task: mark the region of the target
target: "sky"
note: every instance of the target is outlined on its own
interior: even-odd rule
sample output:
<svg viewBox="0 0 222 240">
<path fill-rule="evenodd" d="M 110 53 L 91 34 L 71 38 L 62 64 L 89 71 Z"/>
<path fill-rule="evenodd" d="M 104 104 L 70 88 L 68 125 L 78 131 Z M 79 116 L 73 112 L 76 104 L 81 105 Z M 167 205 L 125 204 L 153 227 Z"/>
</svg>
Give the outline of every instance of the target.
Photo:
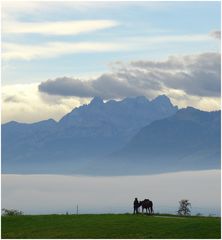
<svg viewBox="0 0 222 240">
<path fill-rule="evenodd" d="M 206 170 L 204 171 L 190 171 L 152 175 L 104 177 L 80 176 L 46 175 L 30 175 L 2 174 L 2 208 L 11 209 L 18 209 L 22 211 L 26 214 L 39 214 L 66 213 L 67 210 L 70 213 L 76 213 L 76 206 L 79 205 L 79 213 L 120 213 L 132 212 L 133 199 L 136 197 L 140 200 L 147 198 L 153 201 L 154 212 L 175 214 L 178 209 L 180 199 L 188 199 L 192 205 L 191 212 L 193 215 L 200 213 L 206 215 L 213 214 L 220 215 L 220 170 Z"/>
<path fill-rule="evenodd" d="M 209 111 L 220 109 L 220 28 L 220 2 L 106 2 L 63 2 L 31 1 L 23 2 L 3 1 L 2 8 L 2 123 L 14 120 L 21 122 L 34 122 L 50 118 L 57 120 L 74 108 L 89 102 L 93 96 L 100 96 L 105 100 L 144 95 L 150 100 L 163 93 L 169 96 L 173 104 L 183 107 L 190 106 Z"/>
</svg>

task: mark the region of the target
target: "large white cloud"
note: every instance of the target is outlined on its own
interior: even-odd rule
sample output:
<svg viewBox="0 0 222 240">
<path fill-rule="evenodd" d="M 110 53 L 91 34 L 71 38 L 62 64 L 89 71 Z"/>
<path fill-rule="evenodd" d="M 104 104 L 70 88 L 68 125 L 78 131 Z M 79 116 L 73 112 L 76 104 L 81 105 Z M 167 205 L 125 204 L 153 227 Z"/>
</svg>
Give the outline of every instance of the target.
<svg viewBox="0 0 222 240">
<path fill-rule="evenodd" d="M 79 21 L 67 21 L 45 22 L 24 22 L 12 21 L 8 21 L 7 24 L 3 24 L 3 29 L 2 27 L 3 34 L 31 34 L 29 33 L 48 35 L 74 35 L 86 33 L 104 29 L 113 27 L 118 25 L 119 24 L 115 21 L 111 20 L 83 20 Z"/>
</svg>

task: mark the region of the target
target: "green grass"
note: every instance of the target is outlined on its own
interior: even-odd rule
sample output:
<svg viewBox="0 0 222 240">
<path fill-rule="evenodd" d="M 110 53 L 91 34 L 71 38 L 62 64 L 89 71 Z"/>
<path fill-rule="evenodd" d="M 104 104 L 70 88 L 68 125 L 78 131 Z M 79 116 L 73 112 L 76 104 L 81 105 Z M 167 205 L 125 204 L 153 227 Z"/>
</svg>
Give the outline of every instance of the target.
<svg viewBox="0 0 222 240">
<path fill-rule="evenodd" d="M 32 215 L 16 216 L 2 217 L 2 238 L 72 238 L 172 238 L 220 238 L 221 231 L 220 218 L 218 217 L 183 217 L 169 216 L 167 217 L 162 215 L 156 216 L 137 215 L 125 214 L 101 214 L 95 215 Z"/>
</svg>

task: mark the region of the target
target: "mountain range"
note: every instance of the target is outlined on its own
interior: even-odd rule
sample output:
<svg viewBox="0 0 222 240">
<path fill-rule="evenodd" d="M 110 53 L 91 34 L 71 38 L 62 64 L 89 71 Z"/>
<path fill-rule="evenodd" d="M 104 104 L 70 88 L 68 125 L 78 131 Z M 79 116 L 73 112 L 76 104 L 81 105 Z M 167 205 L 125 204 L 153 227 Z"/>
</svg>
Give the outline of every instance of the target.
<svg viewBox="0 0 222 240">
<path fill-rule="evenodd" d="M 2 172 L 7 173 L 51 173 L 74 174 L 110 175 L 141 174 L 172 171 L 180 171 L 186 169 L 208 169 L 220 167 L 220 111 L 210 112 L 205 112 L 190 107 L 178 110 L 178 106 L 174 106 L 166 95 L 162 95 L 150 101 L 143 96 L 124 99 L 120 101 L 112 100 L 105 102 L 99 97 L 95 97 L 88 105 L 84 105 L 74 109 L 57 122 L 51 119 L 30 124 L 12 121 L 2 125 Z"/>
</svg>

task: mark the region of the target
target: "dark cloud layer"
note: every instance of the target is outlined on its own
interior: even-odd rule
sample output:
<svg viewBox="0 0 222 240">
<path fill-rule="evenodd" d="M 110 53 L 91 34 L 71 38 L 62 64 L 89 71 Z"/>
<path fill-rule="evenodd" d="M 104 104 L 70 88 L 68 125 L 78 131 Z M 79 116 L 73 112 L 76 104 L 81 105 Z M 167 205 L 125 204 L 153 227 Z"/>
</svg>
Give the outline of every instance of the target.
<svg viewBox="0 0 222 240">
<path fill-rule="evenodd" d="M 65 77 L 61 78 L 57 78 L 53 80 L 47 80 L 47 81 L 40 84 L 39 87 L 39 91 L 48 93 L 49 94 L 53 95 L 70 96 L 86 97 L 90 97 L 94 96 L 95 92 L 93 88 L 89 85 L 91 85 L 90 82 L 85 82 L 78 79 L 68 78 L 69 77 Z"/>
<path fill-rule="evenodd" d="M 54 95 L 68 96 L 87 97 L 100 96 L 105 99 L 118 98 L 122 98 L 132 96 L 144 95 L 151 98 L 161 93 L 163 90 L 170 89 L 183 90 L 187 95 L 206 97 L 220 97 L 220 73 L 221 69 L 220 58 L 220 53 L 204 53 L 204 54 L 181 56 L 180 57 L 174 56 L 170 57 L 165 61 L 140 61 L 132 62 L 126 65 L 118 65 L 115 71 L 102 75 L 96 79 L 87 81 L 66 77 L 49 80 L 42 82 L 39 86 L 39 91 Z"/>
</svg>

